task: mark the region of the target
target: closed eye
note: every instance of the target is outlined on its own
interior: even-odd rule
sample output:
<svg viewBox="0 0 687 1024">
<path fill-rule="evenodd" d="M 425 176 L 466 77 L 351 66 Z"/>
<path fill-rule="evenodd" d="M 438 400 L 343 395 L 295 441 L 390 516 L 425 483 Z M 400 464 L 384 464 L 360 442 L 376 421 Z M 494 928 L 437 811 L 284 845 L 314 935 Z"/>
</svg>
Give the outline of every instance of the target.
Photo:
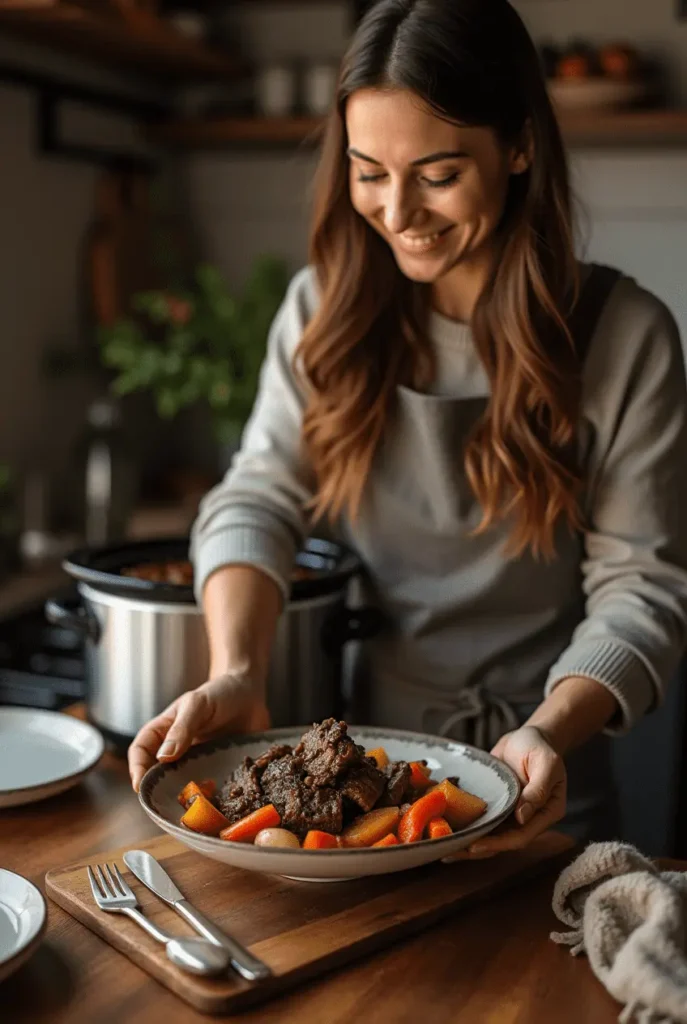
<svg viewBox="0 0 687 1024">
<path fill-rule="evenodd" d="M 443 188 L 451 186 L 458 180 L 460 176 L 458 172 L 456 172 L 440 180 L 423 177 L 423 182 L 433 188 Z"/>
<path fill-rule="evenodd" d="M 440 180 L 424 177 L 420 178 L 423 183 L 432 188 L 446 188 L 456 183 L 460 176 L 458 172 L 456 172 Z M 387 175 L 383 173 L 373 174 L 367 174 L 359 173 L 357 181 L 363 183 L 373 183 L 383 180 Z"/>
</svg>

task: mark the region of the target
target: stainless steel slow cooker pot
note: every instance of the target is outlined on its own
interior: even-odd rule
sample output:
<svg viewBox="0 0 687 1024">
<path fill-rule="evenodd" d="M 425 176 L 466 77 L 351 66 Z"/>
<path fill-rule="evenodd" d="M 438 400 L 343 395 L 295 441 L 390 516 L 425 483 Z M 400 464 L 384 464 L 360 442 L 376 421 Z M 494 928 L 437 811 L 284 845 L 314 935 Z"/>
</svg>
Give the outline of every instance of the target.
<svg viewBox="0 0 687 1024">
<path fill-rule="evenodd" d="M 207 677 L 209 657 L 203 614 L 195 601 L 192 586 L 159 582 L 122 575 L 122 570 L 143 564 L 185 560 L 188 555 L 188 538 L 170 538 L 80 551 L 68 556 L 62 566 L 77 582 L 78 596 L 68 600 L 49 600 L 45 607 L 48 620 L 84 633 L 88 691 L 87 708 L 90 719 L 116 747 L 125 747 L 141 727 L 179 695 L 201 684 Z M 306 578 L 294 578 L 289 601 L 279 621 L 267 684 L 267 700 L 274 726 L 297 725 L 343 714 L 343 646 L 350 640 L 362 640 L 377 632 L 382 616 L 373 608 L 348 608 L 346 598 L 349 581 L 361 569 L 358 559 L 342 546 L 311 537 L 297 557 L 297 565 L 309 571 Z"/>
</svg>

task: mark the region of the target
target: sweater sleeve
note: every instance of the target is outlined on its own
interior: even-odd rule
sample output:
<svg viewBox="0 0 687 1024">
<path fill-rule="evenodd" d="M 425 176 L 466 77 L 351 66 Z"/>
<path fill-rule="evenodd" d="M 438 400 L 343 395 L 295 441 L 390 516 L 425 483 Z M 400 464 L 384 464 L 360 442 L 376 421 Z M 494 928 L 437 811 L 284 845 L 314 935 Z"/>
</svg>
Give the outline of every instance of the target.
<svg viewBox="0 0 687 1024">
<path fill-rule="evenodd" d="M 194 564 L 196 597 L 200 601 L 205 581 L 216 569 L 231 564 L 249 564 L 260 568 L 276 581 L 286 600 L 289 592 L 289 581 L 296 553 L 303 541 L 306 529 L 305 505 L 313 493 L 312 473 L 301 452 L 301 435 L 305 396 L 292 367 L 294 354 L 304 329 L 316 306 L 317 296 L 314 273 L 308 267 L 295 276 L 271 328 L 255 404 L 242 436 L 240 449 L 224 479 L 203 498 L 191 535 L 191 558 Z"/>
<path fill-rule="evenodd" d="M 683 356 L 676 324 L 664 305 L 626 278 L 616 286 L 599 325 L 586 363 L 583 405 L 586 436 L 587 487 L 585 554 L 582 567 L 587 614 L 547 678 L 546 693 L 568 676 L 587 676 L 606 686 L 615 695 L 621 712 L 606 730 L 610 733 L 625 733 L 642 715 L 660 703 L 667 684 L 675 671 L 687 640 L 687 400 Z"/>
</svg>

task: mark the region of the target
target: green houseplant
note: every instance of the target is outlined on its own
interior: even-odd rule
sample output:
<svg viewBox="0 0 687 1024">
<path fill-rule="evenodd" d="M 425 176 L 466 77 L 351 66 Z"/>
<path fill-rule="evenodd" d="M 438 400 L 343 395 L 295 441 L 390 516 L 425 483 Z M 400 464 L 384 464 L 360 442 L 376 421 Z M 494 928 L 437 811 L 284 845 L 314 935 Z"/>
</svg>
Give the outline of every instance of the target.
<svg viewBox="0 0 687 1024">
<path fill-rule="evenodd" d="M 145 389 L 153 394 L 158 414 L 164 418 L 173 418 L 184 408 L 198 402 L 206 402 L 211 411 L 217 439 L 223 444 L 234 444 L 252 408 L 270 325 L 285 293 L 288 281 L 287 265 L 276 257 L 264 256 L 256 260 L 242 293 L 233 295 L 217 268 L 204 264 L 197 269 L 193 286 L 189 289 L 162 290 L 137 293 L 132 300 L 132 314 L 98 331 L 103 364 L 116 372 L 110 386 L 118 396 Z"/>
</svg>

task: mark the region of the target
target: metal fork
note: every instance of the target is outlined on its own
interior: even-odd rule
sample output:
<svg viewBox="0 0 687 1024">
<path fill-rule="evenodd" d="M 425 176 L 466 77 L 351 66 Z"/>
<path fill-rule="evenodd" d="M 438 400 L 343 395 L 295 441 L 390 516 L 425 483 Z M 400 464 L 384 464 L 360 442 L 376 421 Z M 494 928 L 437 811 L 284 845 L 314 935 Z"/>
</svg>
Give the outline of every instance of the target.
<svg viewBox="0 0 687 1024">
<path fill-rule="evenodd" d="M 147 933 L 165 946 L 168 959 L 183 969 L 196 974 L 215 974 L 227 970 L 231 961 L 228 952 L 221 947 L 202 939 L 187 937 L 175 937 L 156 926 L 137 909 L 139 905 L 136 895 L 122 876 L 116 864 L 95 865 L 95 870 L 87 866 L 88 876 L 94 900 L 100 909 L 107 912 L 122 913 L 136 921 Z"/>
</svg>

